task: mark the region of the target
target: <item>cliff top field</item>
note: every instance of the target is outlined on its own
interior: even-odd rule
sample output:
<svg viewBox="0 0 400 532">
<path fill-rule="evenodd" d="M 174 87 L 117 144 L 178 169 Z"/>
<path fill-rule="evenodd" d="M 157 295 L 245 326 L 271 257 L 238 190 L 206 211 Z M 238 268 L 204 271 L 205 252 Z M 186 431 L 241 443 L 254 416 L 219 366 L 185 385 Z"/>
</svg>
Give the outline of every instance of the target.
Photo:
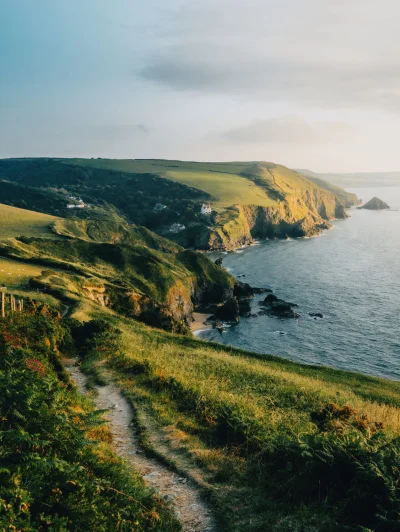
<svg viewBox="0 0 400 532">
<path fill-rule="evenodd" d="M 4 204 L 0 204 L 0 240 L 4 240 L 10 238 L 23 235 L 25 236 L 46 237 L 54 237 L 50 229 L 50 225 L 56 220 L 56 217 L 36 212 L 9 206 Z"/>
<path fill-rule="evenodd" d="M 270 194 L 273 189 L 287 193 L 297 189 L 318 189 L 319 185 L 309 180 L 300 174 L 283 166 L 265 162 L 245 162 L 207 163 L 180 161 L 146 160 L 119 160 L 97 159 L 73 159 L 67 161 L 77 165 L 114 170 L 130 173 L 155 173 L 161 176 L 201 190 L 211 196 L 211 200 L 222 206 L 228 206 L 236 203 L 241 204 L 258 205 L 267 207 L 276 204 L 275 198 Z M 260 176 L 260 180 L 257 184 L 253 180 L 253 176 Z M 265 190 L 266 185 L 270 190 Z"/>
<path fill-rule="evenodd" d="M 42 267 L 31 264 L 4 259 L 0 257 L 0 285 L 2 285 L 16 289 L 25 286 L 30 279 L 37 276 L 40 276 L 43 269 Z"/>
</svg>

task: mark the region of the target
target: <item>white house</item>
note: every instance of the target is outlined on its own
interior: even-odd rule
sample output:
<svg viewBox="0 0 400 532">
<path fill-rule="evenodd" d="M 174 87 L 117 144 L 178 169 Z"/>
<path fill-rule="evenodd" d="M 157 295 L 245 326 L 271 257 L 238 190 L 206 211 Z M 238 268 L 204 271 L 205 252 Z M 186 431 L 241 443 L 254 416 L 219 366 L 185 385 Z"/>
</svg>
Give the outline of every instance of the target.
<svg viewBox="0 0 400 532">
<path fill-rule="evenodd" d="M 212 210 L 210 204 L 203 204 L 201 208 L 201 214 L 203 214 L 208 215 L 212 213 Z"/>
<path fill-rule="evenodd" d="M 83 203 L 75 204 L 68 204 L 67 207 L 68 209 L 77 208 L 84 208 L 85 206 L 86 205 L 82 202 Z"/>
</svg>

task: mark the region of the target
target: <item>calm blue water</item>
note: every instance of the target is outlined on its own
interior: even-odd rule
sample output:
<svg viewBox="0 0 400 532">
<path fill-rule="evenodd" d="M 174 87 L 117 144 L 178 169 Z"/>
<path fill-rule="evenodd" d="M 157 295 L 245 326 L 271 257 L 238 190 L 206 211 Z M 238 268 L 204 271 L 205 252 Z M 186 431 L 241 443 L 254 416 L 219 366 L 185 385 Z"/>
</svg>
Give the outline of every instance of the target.
<svg viewBox="0 0 400 532">
<path fill-rule="evenodd" d="M 239 253 L 224 255 L 223 265 L 235 275 L 246 274 L 242 280 L 253 286 L 271 287 L 277 296 L 299 304 L 300 320 L 281 320 L 267 316 L 242 319 L 239 325 L 230 327 L 225 335 L 213 330 L 200 333 L 201 338 L 260 352 L 275 354 L 303 363 L 327 365 L 400 380 L 400 211 L 371 211 L 351 209 L 349 220 L 334 222 L 334 228 L 315 238 L 287 241 L 268 241 Z M 387 202 L 393 208 L 400 209 L 400 188 L 353 189 L 366 202 L 375 195 Z M 308 316 L 308 312 L 322 312 L 325 318 L 316 320 Z M 257 296 L 252 303 L 254 310 L 259 310 L 258 302 L 262 296 Z"/>
</svg>

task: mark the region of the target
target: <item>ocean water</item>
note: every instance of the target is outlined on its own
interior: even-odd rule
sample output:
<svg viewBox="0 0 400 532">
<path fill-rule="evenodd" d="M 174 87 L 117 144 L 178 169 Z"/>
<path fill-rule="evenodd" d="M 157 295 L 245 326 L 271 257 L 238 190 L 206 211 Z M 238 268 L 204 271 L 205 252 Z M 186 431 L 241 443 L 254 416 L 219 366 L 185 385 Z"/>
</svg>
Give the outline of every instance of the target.
<svg viewBox="0 0 400 532">
<path fill-rule="evenodd" d="M 198 335 L 202 338 L 263 353 L 275 354 L 302 363 L 326 365 L 400 380 L 400 211 L 372 211 L 349 209 L 350 218 L 344 221 L 335 221 L 333 229 L 316 238 L 281 241 L 267 241 L 238 253 L 224 255 L 223 265 L 236 276 L 246 274 L 242 280 L 253 286 L 270 287 L 278 297 L 299 304 L 297 311 L 301 316 L 298 320 L 282 320 L 265 315 L 252 318 L 242 318 L 239 324 L 228 328 L 224 335 L 215 330 L 203 331 Z M 353 189 L 365 202 L 377 195 L 395 209 L 400 209 L 400 188 L 389 187 L 378 189 Z M 260 308 L 258 304 L 262 296 L 257 296 L 251 303 L 255 313 Z M 325 318 L 315 319 L 309 316 L 309 312 L 321 312 Z"/>
</svg>

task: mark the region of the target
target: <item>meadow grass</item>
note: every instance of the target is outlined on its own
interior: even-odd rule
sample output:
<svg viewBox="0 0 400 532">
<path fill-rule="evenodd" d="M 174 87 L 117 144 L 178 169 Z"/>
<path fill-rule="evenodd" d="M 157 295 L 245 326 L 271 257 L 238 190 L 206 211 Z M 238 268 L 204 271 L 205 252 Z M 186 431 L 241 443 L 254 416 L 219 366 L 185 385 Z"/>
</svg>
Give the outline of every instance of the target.
<svg viewBox="0 0 400 532">
<path fill-rule="evenodd" d="M 50 224 L 57 220 L 56 217 L 45 214 L 0 204 L 0 240 L 21 236 L 42 237 L 46 237 L 55 238 L 55 237 L 50 228 Z"/>
<path fill-rule="evenodd" d="M 4 285 L 10 288 L 15 289 L 24 287 L 26 285 L 30 278 L 40 276 L 44 268 L 33 264 L 21 262 L 0 258 L 0 285 Z"/>
<path fill-rule="evenodd" d="M 246 415 L 261 420 L 271 409 L 280 413 L 273 416 L 278 421 L 279 415 L 300 416 L 306 411 L 312 411 L 327 402 L 334 401 L 340 405 L 349 404 L 366 413 L 375 421 L 381 421 L 394 433 L 400 435 L 400 383 L 329 368 L 308 367 L 276 357 L 264 357 L 214 345 L 210 346 L 204 342 L 181 337 L 175 342 L 173 336 L 129 321 L 121 320 L 118 325 L 123 333 L 124 352 L 126 359 L 136 361 L 150 367 L 152 373 L 172 379 L 188 389 L 195 390 L 198 395 L 205 397 L 212 403 L 221 402 L 237 406 L 247 411 Z"/>
<path fill-rule="evenodd" d="M 81 166 L 92 166 L 96 168 L 102 168 L 127 172 L 144 173 L 155 173 L 161 176 L 201 190 L 212 196 L 212 201 L 221 207 L 237 204 L 253 204 L 267 207 L 275 205 L 275 201 L 267 195 L 265 191 L 253 182 L 240 174 L 252 168 L 253 163 L 203 163 L 178 161 L 142 160 L 110 160 L 104 159 L 96 160 L 74 159 L 70 161 Z"/>
<path fill-rule="evenodd" d="M 335 522 L 333 501 L 326 506 L 321 498 L 308 503 L 285 500 L 283 483 L 279 471 L 274 473 L 271 464 L 294 460 L 290 453 L 306 453 L 300 460 L 308 455 L 310 464 L 329 454 L 332 437 L 339 440 L 333 444 L 334 453 L 342 453 L 346 460 L 358 455 L 363 444 L 374 438 L 374 427 L 383 425 L 386 445 L 392 445 L 400 435 L 400 383 L 330 368 L 302 365 L 274 356 L 264 356 L 163 332 L 108 312 L 106 316 L 94 308 L 88 310 L 93 317 L 103 317 L 121 331 L 121 345 L 107 361 L 128 398 L 152 415 L 171 437 L 170 445 L 203 470 L 204 480 L 210 483 L 211 495 L 224 529 L 230 531 L 249 530 L 308 530 L 306 523 L 314 523 L 312 530 L 342 530 Z M 344 425 L 332 433 L 323 433 L 314 419 L 327 408 L 349 410 L 359 422 L 365 423 L 365 431 L 358 435 Z M 306 493 L 314 489 L 318 479 L 324 479 L 323 473 L 306 473 L 305 478 L 293 476 L 293 486 Z M 290 517 L 298 528 L 281 524 Z M 98 376 L 101 366 L 94 364 L 94 374 Z M 355 442 L 360 437 L 363 442 L 359 450 Z M 346 497 L 337 506 L 345 505 Z M 355 446 L 351 452 L 346 445 Z"/>
<path fill-rule="evenodd" d="M 161 175 L 168 178 L 204 191 L 212 196 L 214 202 L 221 206 L 228 206 L 234 204 L 252 204 L 267 207 L 274 205 L 275 201 L 267 196 L 263 190 L 250 181 L 240 176 L 232 174 L 202 171 L 189 171 L 177 169 L 176 170 L 164 172 Z"/>
</svg>

